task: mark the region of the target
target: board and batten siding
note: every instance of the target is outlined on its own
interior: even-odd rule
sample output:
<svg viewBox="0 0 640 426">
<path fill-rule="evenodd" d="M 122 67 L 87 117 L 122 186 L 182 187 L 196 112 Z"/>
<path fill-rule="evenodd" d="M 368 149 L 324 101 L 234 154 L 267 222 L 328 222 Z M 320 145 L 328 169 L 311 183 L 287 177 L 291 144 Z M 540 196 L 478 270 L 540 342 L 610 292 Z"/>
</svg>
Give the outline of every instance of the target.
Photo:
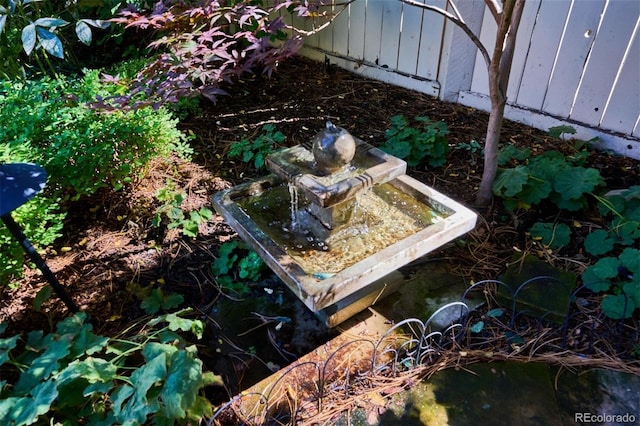
<svg viewBox="0 0 640 426">
<path fill-rule="evenodd" d="M 506 118 L 545 130 L 553 126 L 568 124 L 577 130 L 576 137 L 586 140 L 599 137 L 601 147 L 640 160 L 640 0 L 526 0 L 517 40 L 507 95 Z M 398 0 L 355 0 L 325 29 L 307 39 L 300 54 L 321 61 L 327 56 L 331 62 L 361 75 L 425 93 L 441 99 L 488 111 L 490 107 L 488 95 L 488 74 L 485 62 L 473 44 L 459 28 L 435 12 L 405 4 Z M 489 53 L 493 52 L 496 24 L 482 0 L 457 0 L 456 5 L 469 27 L 477 34 Z M 444 9 L 447 5 L 447 0 L 419 0 Z M 297 18 L 289 18 L 292 24 L 310 29 L 310 23 Z M 342 10 L 337 0 L 331 8 L 335 11 Z"/>
</svg>

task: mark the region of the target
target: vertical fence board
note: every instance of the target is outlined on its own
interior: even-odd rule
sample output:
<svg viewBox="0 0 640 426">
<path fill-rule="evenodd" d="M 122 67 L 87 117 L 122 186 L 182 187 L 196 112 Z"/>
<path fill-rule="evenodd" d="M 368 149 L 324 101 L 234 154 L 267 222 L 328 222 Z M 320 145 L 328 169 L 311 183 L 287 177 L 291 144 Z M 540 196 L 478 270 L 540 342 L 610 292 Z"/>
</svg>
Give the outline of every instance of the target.
<svg viewBox="0 0 640 426">
<path fill-rule="evenodd" d="M 333 51 L 333 38 L 335 29 L 335 25 L 330 25 L 329 27 L 322 30 L 318 33 L 318 47 L 323 50 L 328 51 Z M 319 27 L 329 19 L 325 17 L 312 18 L 315 28 Z M 331 4 L 326 6 L 320 7 L 320 13 L 327 12 L 325 13 L 332 14 L 332 8 Z"/>
<path fill-rule="evenodd" d="M 440 51 L 442 43 L 442 37 L 444 26 L 444 17 L 432 11 L 424 11 L 421 13 L 422 19 L 421 28 L 420 43 L 418 55 L 416 74 L 422 77 L 432 80 L 436 80 L 438 73 L 440 58 Z M 446 0 L 428 0 L 429 4 L 442 8 L 446 8 Z M 409 12 L 417 14 L 419 12 L 414 8 Z"/>
<path fill-rule="evenodd" d="M 623 63 L 616 83 L 612 91 L 611 98 L 602 118 L 601 126 L 606 129 L 612 130 L 636 136 L 640 136 L 640 129 L 636 129 L 637 133 L 634 133 L 634 128 L 640 119 L 640 84 L 639 80 L 640 68 L 640 36 L 638 27 L 639 17 L 638 19 L 633 38 L 629 47 L 628 54 Z"/>
<path fill-rule="evenodd" d="M 346 56 L 349 52 L 349 9 L 341 5 L 333 6 L 332 14 L 340 13 L 335 19 L 330 26 L 332 27 L 333 35 L 333 51 L 338 54 Z"/>
<path fill-rule="evenodd" d="M 417 59 L 419 55 L 422 17 L 423 14 L 421 10 L 414 6 L 406 5 L 402 5 L 402 27 L 401 27 L 397 69 L 400 71 L 411 74 L 417 74 Z"/>
<path fill-rule="evenodd" d="M 374 63 L 379 63 L 380 48 L 381 42 L 383 7 L 384 0 L 367 0 L 366 10 L 365 33 L 365 51 L 364 60 Z"/>
<path fill-rule="evenodd" d="M 596 35 L 591 53 L 588 59 L 582 80 L 576 95 L 570 118 L 587 123 L 600 123 L 610 92 L 613 87 L 616 76 L 625 53 L 637 22 L 640 11 L 640 3 L 627 1 L 610 1 L 603 17 L 601 26 Z M 633 92 L 633 85 L 626 89 Z"/>
<path fill-rule="evenodd" d="M 307 31 L 313 31 L 313 23 L 312 19 L 301 17 L 298 16 L 296 12 L 293 12 L 291 18 L 292 25 L 296 28 Z M 320 43 L 320 36 L 318 32 L 304 39 L 307 46 L 318 48 Z"/>
<path fill-rule="evenodd" d="M 365 43 L 365 26 L 366 6 L 366 2 L 362 0 L 359 0 L 349 5 L 349 53 L 348 51 L 349 56 L 358 60 L 364 59 Z"/>
<path fill-rule="evenodd" d="M 572 6 L 554 68 L 543 105 L 544 111 L 560 117 L 567 118 L 570 112 L 573 100 L 573 95 L 578 87 L 582 75 L 585 62 L 593 43 L 600 16 L 605 5 L 605 0 L 593 0 L 589 1 L 574 1 Z"/>
<path fill-rule="evenodd" d="M 517 96 L 528 57 L 528 53 L 531 45 L 530 42 L 535 25 L 541 0 L 528 0 L 525 3 L 517 35 L 507 92 L 507 97 L 510 102 L 518 98 Z"/>
<path fill-rule="evenodd" d="M 488 70 L 485 61 L 479 51 L 476 56 L 471 87 L 471 91 L 484 94 L 489 94 L 488 75 Z M 480 40 L 487 50 L 491 58 L 495 44 L 495 37 L 497 30 L 497 24 L 491 13 L 486 9 L 483 19 L 480 35 Z"/>
<path fill-rule="evenodd" d="M 398 58 L 400 35 L 401 31 L 402 3 L 395 1 L 383 1 L 383 11 L 381 37 L 379 65 L 387 67 L 391 69 L 397 69 L 398 65 Z"/>
<path fill-rule="evenodd" d="M 570 1 L 542 1 L 537 16 L 526 18 L 537 20 L 532 35 L 528 55 L 516 100 L 517 104 L 538 110 L 542 108 L 546 91 L 546 84 L 550 79 L 555 57 L 570 4 Z"/>
</svg>

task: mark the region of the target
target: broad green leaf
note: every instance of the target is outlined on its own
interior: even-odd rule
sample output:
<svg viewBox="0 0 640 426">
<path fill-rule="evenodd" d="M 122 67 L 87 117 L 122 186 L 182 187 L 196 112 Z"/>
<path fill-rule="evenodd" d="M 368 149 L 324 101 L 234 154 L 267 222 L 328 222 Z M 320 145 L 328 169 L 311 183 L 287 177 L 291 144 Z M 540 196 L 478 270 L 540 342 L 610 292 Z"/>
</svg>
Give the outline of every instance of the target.
<svg viewBox="0 0 640 426">
<path fill-rule="evenodd" d="M 199 211 L 199 213 L 202 219 L 206 220 L 210 220 L 213 216 L 213 212 L 209 209 L 205 208 L 201 208 Z"/>
<path fill-rule="evenodd" d="M 623 292 L 633 300 L 636 307 L 640 307 L 640 279 L 633 282 L 628 282 L 623 285 Z"/>
<path fill-rule="evenodd" d="M 89 385 L 83 390 L 83 394 L 85 397 L 89 397 L 94 394 L 99 394 L 103 395 L 109 392 L 113 387 L 115 383 L 111 381 L 107 382 L 100 382 L 98 381 Z"/>
<path fill-rule="evenodd" d="M 640 278 L 640 250 L 633 248 L 625 248 L 625 250 L 620 254 L 619 258 L 622 263 L 622 265 L 628 269 L 634 274 Z"/>
<path fill-rule="evenodd" d="M 131 381 L 135 388 L 136 395 L 145 396 L 151 387 L 155 384 L 164 380 L 167 375 L 167 357 L 165 353 L 161 353 L 154 357 L 131 374 Z"/>
<path fill-rule="evenodd" d="M 200 387 L 202 370 L 202 365 L 200 360 L 195 358 L 187 351 L 180 351 L 173 354 L 170 361 L 170 368 L 164 385 L 161 392 L 161 398 L 164 403 L 164 407 L 169 417 L 178 418 L 184 418 L 186 414 L 186 410 L 194 403 Z"/>
<path fill-rule="evenodd" d="M 606 257 L 599 260 L 591 267 L 594 273 L 600 278 L 606 279 L 611 278 L 617 277 L 619 273 L 619 268 L 621 264 L 620 260 L 616 258 L 610 257 Z"/>
<path fill-rule="evenodd" d="M 123 384 L 114 391 L 111 396 L 112 405 L 112 409 L 116 417 L 121 421 L 122 415 L 123 405 L 130 396 L 134 394 L 135 389 L 131 386 L 127 384 Z"/>
<path fill-rule="evenodd" d="M 15 411 L 15 407 L 21 404 L 20 401 L 30 399 L 25 397 L 8 397 L 0 399 L 0 424 L 6 425 L 11 424 L 11 414 Z"/>
<path fill-rule="evenodd" d="M 40 312 L 42 304 L 49 299 L 53 291 L 52 287 L 49 285 L 45 285 L 36 295 L 32 304 L 34 310 Z"/>
<path fill-rule="evenodd" d="M 86 45 L 90 45 L 92 40 L 92 31 L 88 24 L 82 20 L 80 20 L 76 23 L 75 30 L 76 34 L 78 38 L 82 43 Z"/>
<path fill-rule="evenodd" d="M 210 401 L 204 397 L 197 395 L 195 401 L 190 406 L 188 412 L 188 416 L 192 423 L 197 423 L 200 419 L 205 418 L 211 417 L 213 411 L 213 407 Z M 223 386 L 223 382 L 219 376 L 215 376 L 220 380 L 216 383 Z"/>
<path fill-rule="evenodd" d="M 601 306 L 602 310 L 609 318 L 616 319 L 630 318 L 636 307 L 632 298 L 625 295 L 626 294 L 612 295 L 611 294 L 605 296 L 602 301 Z"/>
<path fill-rule="evenodd" d="M 177 314 L 174 313 L 166 315 L 166 320 L 168 323 L 169 329 L 173 331 L 181 330 L 182 331 L 191 331 L 199 338 L 201 338 L 203 329 L 202 322 L 198 320 L 192 320 L 179 317 Z"/>
<path fill-rule="evenodd" d="M 61 335 L 69 334 L 76 335 L 80 333 L 86 326 L 85 324 L 86 318 L 86 313 L 82 312 L 79 312 L 70 317 L 66 318 L 57 324 L 56 328 L 56 332 Z"/>
<path fill-rule="evenodd" d="M 403 159 L 407 158 L 411 152 L 411 146 L 409 142 L 403 141 L 398 142 L 385 144 L 382 149 L 389 154 L 397 157 Z"/>
<path fill-rule="evenodd" d="M 58 395 L 57 384 L 53 381 L 46 381 L 35 386 L 31 392 L 32 398 L 17 398 L 17 400 L 11 409 L 12 411 L 10 417 L 15 424 L 32 424 L 37 418 L 37 417 L 48 412 L 52 403 Z"/>
<path fill-rule="evenodd" d="M 107 337 L 99 336 L 93 333 L 91 324 L 85 324 L 77 336 L 71 349 L 71 355 L 76 358 L 84 354 L 91 355 L 101 351 L 107 345 L 109 340 Z"/>
<path fill-rule="evenodd" d="M 4 338 L 0 339 L 0 366 L 10 359 L 9 355 L 10 351 L 16 347 L 18 340 L 20 336 L 16 335 L 9 338 Z"/>
<path fill-rule="evenodd" d="M 57 382 L 63 382 L 75 379 L 80 377 L 86 380 L 90 383 L 101 382 L 107 382 L 113 380 L 117 374 L 117 367 L 113 364 L 103 359 L 99 358 L 88 357 L 83 360 L 76 360 L 72 362 L 60 372 L 57 378 Z"/>
<path fill-rule="evenodd" d="M 555 177 L 554 186 L 555 191 L 562 195 L 563 199 L 577 199 L 581 197 L 586 193 L 592 192 L 597 186 L 601 185 L 605 182 L 597 169 L 577 167 L 575 168 L 561 170 Z"/>
<path fill-rule="evenodd" d="M 558 223 L 560 224 L 536 222 L 530 229 L 532 236 L 541 238 L 543 244 L 554 249 L 558 249 L 567 246 L 570 242 L 570 237 L 571 233 L 570 229 L 566 224 Z"/>
<path fill-rule="evenodd" d="M 604 230 L 599 229 L 592 232 L 586 236 L 584 243 L 585 250 L 592 255 L 597 256 L 604 254 L 610 251 L 614 248 L 615 243 L 615 239 L 609 232 Z"/>
<path fill-rule="evenodd" d="M 616 230 L 617 234 L 620 239 L 620 243 L 624 245 L 630 245 L 634 244 L 635 240 L 640 239 L 640 222 L 632 221 L 625 222 L 619 225 L 617 221 L 614 219 L 615 224 L 616 222 Z"/>
<path fill-rule="evenodd" d="M 151 290 L 151 294 L 142 301 L 140 306 L 146 313 L 150 314 L 154 314 L 160 311 L 163 297 L 163 291 L 159 288 Z"/>
<path fill-rule="evenodd" d="M 548 197 L 552 191 L 552 185 L 548 180 L 529 179 L 523 186 L 522 191 L 517 195 L 525 201 L 528 205 L 537 204 Z"/>
<path fill-rule="evenodd" d="M 513 159 L 521 161 L 526 159 L 531 156 L 530 150 L 527 148 L 517 148 L 514 144 L 509 144 L 500 149 L 498 156 L 498 165 L 503 166 L 510 162 Z"/>
<path fill-rule="evenodd" d="M 184 297 L 180 294 L 168 294 L 170 295 L 165 296 L 163 300 L 162 301 L 162 308 L 165 310 L 169 310 L 178 306 L 184 302 Z"/>
<path fill-rule="evenodd" d="M 85 19 L 80 20 L 88 24 L 93 27 L 101 29 L 106 29 L 110 27 L 110 22 L 108 22 L 103 20 Z"/>
<path fill-rule="evenodd" d="M 604 279 L 598 276 L 594 270 L 594 266 L 590 266 L 583 272 L 582 276 L 582 280 L 585 286 L 595 293 L 606 291 L 611 287 L 611 283 L 608 279 Z"/>
<path fill-rule="evenodd" d="M 21 39 L 23 48 L 26 54 L 30 55 L 34 48 L 36 44 L 37 35 L 36 34 L 36 27 L 33 23 L 24 27 L 22 31 Z"/>
<path fill-rule="evenodd" d="M 559 125 L 561 126 L 557 126 L 549 128 L 548 132 L 547 132 L 550 136 L 555 138 L 559 138 L 564 134 L 575 134 L 577 130 L 573 127 L 568 125 Z"/>
<path fill-rule="evenodd" d="M 550 199 L 558 208 L 570 211 L 577 211 L 587 208 L 587 203 L 586 199 L 584 196 L 574 199 L 566 199 L 563 195 L 556 192 L 552 192 Z"/>
<path fill-rule="evenodd" d="M 62 336 L 51 343 L 46 349 L 44 353 L 34 360 L 26 371 L 21 375 L 19 380 L 15 387 L 15 392 L 19 394 L 27 392 L 39 383 L 49 378 L 51 374 L 59 369 L 59 361 L 68 355 L 71 342 L 69 336 Z"/>
<path fill-rule="evenodd" d="M 496 195 L 510 197 L 512 197 L 518 194 L 522 191 L 524 184 L 526 184 L 529 178 L 526 166 L 519 166 L 509 169 L 503 169 L 499 171 L 493 186 L 493 190 Z"/>
<path fill-rule="evenodd" d="M 145 360 L 149 360 L 153 359 L 162 354 L 164 354 L 168 357 L 179 350 L 177 347 L 171 344 L 160 343 L 156 342 L 148 342 L 144 347 L 142 351 Z"/>
<path fill-rule="evenodd" d="M 69 22 L 61 19 L 55 18 L 45 17 L 47 18 L 40 18 L 36 20 L 34 24 L 37 26 L 42 27 L 55 28 L 64 26 L 68 24 L 69 24 Z"/>
<path fill-rule="evenodd" d="M 64 55 L 63 48 L 61 41 L 54 33 L 41 27 L 37 26 L 36 29 L 38 39 L 41 45 L 45 50 L 48 53 L 57 58 L 64 59 Z"/>
</svg>

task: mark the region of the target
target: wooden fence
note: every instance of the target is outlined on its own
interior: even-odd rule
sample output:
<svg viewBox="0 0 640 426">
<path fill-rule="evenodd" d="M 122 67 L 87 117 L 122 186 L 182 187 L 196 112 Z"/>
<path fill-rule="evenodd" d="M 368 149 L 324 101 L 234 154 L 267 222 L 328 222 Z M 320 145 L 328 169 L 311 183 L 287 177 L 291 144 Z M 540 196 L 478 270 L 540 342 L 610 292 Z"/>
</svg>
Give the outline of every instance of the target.
<svg viewBox="0 0 640 426">
<path fill-rule="evenodd" d="M 569 124 L 577 130 L 576 137 L 586 140 L 598 137 L 602 148 L 609 149 L 630 157 L 640 159 L 640 0 L 527 0 L 519 31 L 509 85 L 506 118 L 545 130 L 559 124 Z M 327 56 L 330 61 L 361 75 L 410 88 L 439 98 L 484 110 L 489 110 L 487 68 L 475 46 L 459 28 L 436 13 L 403 3 L 399 0 L 356 0 L 343 9 L 338 0 L 330 7 L 334 13 L 343 10 L 326 29 L 307 39 L 301 54 L 321 61 Z M 456 0 L 457 7 L 470 28 L 477 34 L 489 52 L 493 50 L 496 24 L 482 0 Z M 312 24 L 293 17 L 291 23 L 310 30 Z M 446 9 L 447 0 L 420 0 Z"/>
</svg>

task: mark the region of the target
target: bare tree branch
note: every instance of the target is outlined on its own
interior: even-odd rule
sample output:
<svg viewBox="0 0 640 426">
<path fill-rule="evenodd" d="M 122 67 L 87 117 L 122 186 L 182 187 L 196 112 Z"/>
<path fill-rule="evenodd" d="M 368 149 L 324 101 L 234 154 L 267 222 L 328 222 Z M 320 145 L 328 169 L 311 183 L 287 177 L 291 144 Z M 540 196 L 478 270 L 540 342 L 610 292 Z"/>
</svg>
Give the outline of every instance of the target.
<svg viewBox="0 0 640 426">
<path fill-rule="evenodd" d="M 516 37 L 518 30 L 520 21 L 524 7 L 525 0 L 516 0 L 511 16 L 509 30 L 506 36 L 505 42 L 503 50 L 503 55 L 500 62 L 500 86 L 502 91 L 506 92 L 506 87 L 507 85 L 514 53 L 515 49 Z M 506 98 L 506 93 L 504 94 Z"/>
<path fill-rule="evenodd" d="M 488 70 L 491 63 L 491 59 L 485 47 L 480 40 L 460 17 L 454 15 L 438 7 L 419 2 L 415 0 L 398 0 L 401 2 L 406 4 L 435 12 L 445 17 L 462 29 L 476 46 L 482 55 Z M 457 14 L 457 9 L 454 9 Z"/>
<path fill-rule="evenodd" d="M 319 32 L 327 27 L 342 13 L 346 10 L 348 6 L 356 0 L 346 0 L 346 1 L 332 4 L 335 6 L 339 6 L 342 8 L 332 16 L 328 21 L 324 23 L 320 26 L 307 31 L 287 25 L 287 28 L 298 34 L 302 35 L 306 37 L 313 35 Z"/>
<path fill-rule="evenodd" d="M 493 16 L 496 22 L 499 22 L 500 16 L 501 15 L 503 11 L 502 6 L 498 1 L 499 0 L 484 0 L 486 4 Z"/>
</svg>

